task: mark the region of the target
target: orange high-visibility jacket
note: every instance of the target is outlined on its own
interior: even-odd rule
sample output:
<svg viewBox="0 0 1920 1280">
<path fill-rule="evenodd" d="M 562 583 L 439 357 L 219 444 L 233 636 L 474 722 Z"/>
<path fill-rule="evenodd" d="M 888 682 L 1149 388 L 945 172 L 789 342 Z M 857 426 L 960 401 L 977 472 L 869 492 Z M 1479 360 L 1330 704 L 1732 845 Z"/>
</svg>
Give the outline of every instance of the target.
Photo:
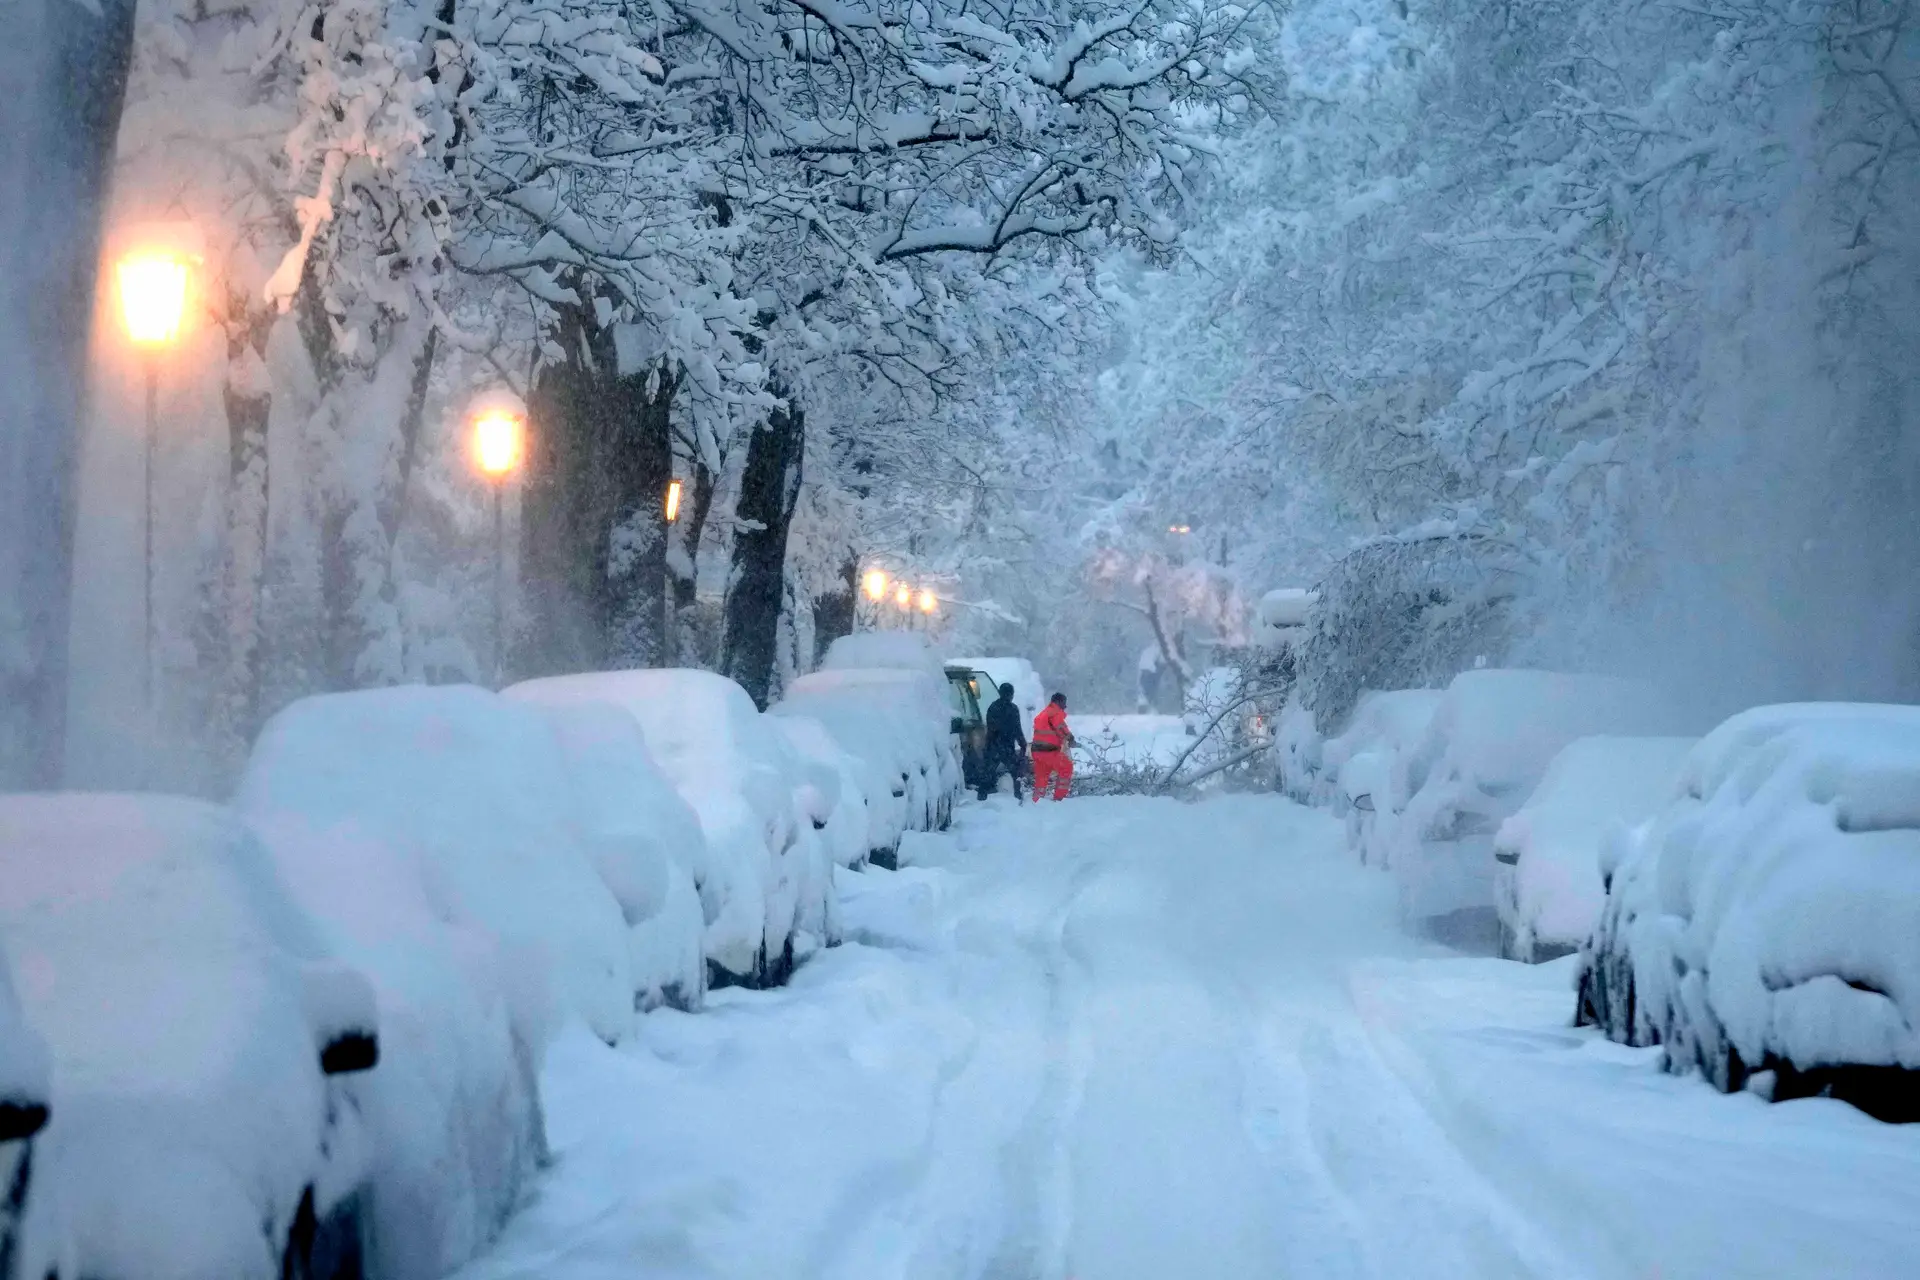
<svg viewBox="0 0 1920 1280">
<path fill-rule="evenodd" d="M 1070 735 L 1067 725 L 1065 710 L 1056 704 L 1048 703 L 1035 718 L 1030 743 L 1035 750 L 1059 750 Z"/>
</svg>

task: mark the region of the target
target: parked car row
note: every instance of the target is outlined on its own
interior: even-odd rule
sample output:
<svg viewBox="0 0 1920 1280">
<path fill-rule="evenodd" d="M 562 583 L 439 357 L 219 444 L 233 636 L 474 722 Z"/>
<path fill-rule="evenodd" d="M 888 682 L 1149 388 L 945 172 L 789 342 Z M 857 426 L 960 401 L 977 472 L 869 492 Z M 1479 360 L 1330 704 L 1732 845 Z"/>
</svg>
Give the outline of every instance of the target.
<svg viewBox="0 0 1920 1280">
<path fill-rule="evenodd" d="M 70 794 L 0 797 L 0 1279 L 179 1277 L 428 1280 L 461 1265 L 498 1232 L 546 1154 L 537 1079 L 544 1048 L 561 1022 L 578 1021 L 612 1044 L 634 1035 L 638 1015 L 662 1006 L 697 1009 L 711 985 L 779 983 L 811 951 L 839 940 L 834 870 L 893 853 L 903 832 L 944 823 L 959 792 L 961 768 L 940 671 L 861 668 L 844 652 L 836 666 L 763 716 L 735 683 L 703 671 L 629 671 L 534 680 L 497 693 L 470 687 L 410 687 L 308 698 L 285 709 L 263 729 L 229 805 L 173 797 Z"/>
<path fill-rule="evenodd" d="M 1446 689 L 1369 692 L 1338 735 L 1317 744 L 1317 758 L 1359 858 L 1392 874 L 1408 925 L 1443 941 L 1532 963 L 1579 953 L 1578 1018 L 1629 1044 L 1661 1044 L 1672 1069 L 1698 1070 L 1724 1090 L 1751 1088 L 1778 1098 L 1830 1093 L 1887 1119 L 1920 1120 L 1920 706 L 1804 704 L 1752 708 L 1708 729 L 1642 683 L 1540 671 L 1480 670 L 1461 674 Z"/>
</svg>

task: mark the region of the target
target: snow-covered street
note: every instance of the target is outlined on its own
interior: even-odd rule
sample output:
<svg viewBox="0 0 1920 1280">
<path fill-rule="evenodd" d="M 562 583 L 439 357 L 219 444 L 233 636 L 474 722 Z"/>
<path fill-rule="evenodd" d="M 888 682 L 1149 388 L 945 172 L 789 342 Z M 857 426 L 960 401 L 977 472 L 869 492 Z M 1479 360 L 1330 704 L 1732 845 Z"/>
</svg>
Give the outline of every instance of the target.
<svg viewBox="0 0 1920 1280">
<path fill-rule="evenodd" d="M 909 835 L 900 873 L 842 874 L 850 942 L 810 959 L 785 990 L 717 992 L 706 1014 L 652 1013 L 634 1045 L 613 1051 L 576 1025 L 553 1045 L 543 1083 L 555 1163 L 504 1235 L 460 1280 L 623 1277 L 838 1278 L 1495 1277 L 1907 1276 L 1920 1249 L 1920 1135 L 1822 1099 L 1770 1106 L 1659 1072 L 1656 1051 L 1627 1049 L 1570 1025 L 1569 961 L 1538 967 L 1454 956 L 1409 940 L 1396 927 L 1389 879 L 1355 865 L 1326 816 L 1263 795 L 1201 802 L 1099 798 L 1019 810 L 1003 799 L 965 809 L 947 836 Z"/>
</svg>

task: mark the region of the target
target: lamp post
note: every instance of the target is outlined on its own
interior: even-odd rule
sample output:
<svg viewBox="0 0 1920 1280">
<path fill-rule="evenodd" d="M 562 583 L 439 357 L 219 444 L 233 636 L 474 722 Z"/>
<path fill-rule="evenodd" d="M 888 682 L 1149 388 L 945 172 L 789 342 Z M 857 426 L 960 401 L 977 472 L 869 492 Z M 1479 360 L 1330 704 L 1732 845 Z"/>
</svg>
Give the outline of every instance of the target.
<svg viewBox="0 0 1920 1280">
<path fill-rule="evenodd" d="M 117 264 L 116 276 L 122 319 L 130 343 L 142 352 L 144 367 L 145 435 L 143 461 L 143 700 L 151 710 L 155 695 L 156 632 L 154 604 L 154 477 L 157 442 L 157 396 L 160 354 L 178 340 L 184 316 L 188 277 L 188 261 L 183 255 L 163 247 L 130 250 Z"/>
<path fill-rule="evenodd" d="M 492 487 L 493 531 L 495 558 L 492 604 L 492 659 L 494 684 L 499 684 L 504 674 L 504 634 L 505 548 L 503 495 L 506 485 L 522 464 L 524 449 L 524 419 L 520 413 L 510 408 L 494 407 L 477 411 L 473 421 L 473 457 L 476 468 Z"/>
</svg>

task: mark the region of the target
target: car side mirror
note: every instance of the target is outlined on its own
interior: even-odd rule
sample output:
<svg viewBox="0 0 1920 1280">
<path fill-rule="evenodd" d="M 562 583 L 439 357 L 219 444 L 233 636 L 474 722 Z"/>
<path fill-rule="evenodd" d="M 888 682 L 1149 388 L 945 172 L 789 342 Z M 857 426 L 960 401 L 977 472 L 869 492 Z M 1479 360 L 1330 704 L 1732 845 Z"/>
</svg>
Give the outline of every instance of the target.
<svg viewBox="0 0 1920 1280">
<path fill-rule="evenodd" d="M 21 1141 L 32 1137 L 43 1128 L 49 1118 L 49 1109 L 44 1103 L 10 1099 L 0 1100 L 0 1142 Z"/>
<path fill-rule="evenodd" d="M 966 730 L 966 724 L 962 717 L 955 716 L 950 719 L 950 732 L 956 734 L 964 733 Z"/>
</svg>

